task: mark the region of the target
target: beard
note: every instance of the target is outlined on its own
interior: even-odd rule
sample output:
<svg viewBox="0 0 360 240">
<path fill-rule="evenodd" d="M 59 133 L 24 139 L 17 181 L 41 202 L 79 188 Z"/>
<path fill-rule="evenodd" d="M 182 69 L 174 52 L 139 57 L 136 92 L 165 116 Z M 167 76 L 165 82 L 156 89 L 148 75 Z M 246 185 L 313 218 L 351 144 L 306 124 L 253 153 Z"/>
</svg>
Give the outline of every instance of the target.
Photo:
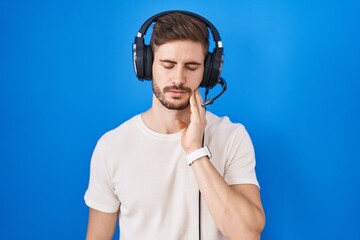
<svg viewBox="0 0 360 240">
<path fill-rule="evenodd" d="M 153 92 L 162 105 L 168 109 L 173 110 L 182 110 L 188 107 L 190 103 L 189 102 L 189 98 L 184 102 L 179 102 L 178 100 L 182 99 L 179 97 L 172 97 L 173 101 L 170 100 L 165 97 L 165 93 L 170 91 L 173 90 L 178 90 L 186 92 L 190 95 L 192 91 L 190 88 L 184 87 L 180 85 L 181 86 L 171 86 L 165 87 L 161 92 L 161 90 L 153 80 L 152 83 Z"/>
</svg>

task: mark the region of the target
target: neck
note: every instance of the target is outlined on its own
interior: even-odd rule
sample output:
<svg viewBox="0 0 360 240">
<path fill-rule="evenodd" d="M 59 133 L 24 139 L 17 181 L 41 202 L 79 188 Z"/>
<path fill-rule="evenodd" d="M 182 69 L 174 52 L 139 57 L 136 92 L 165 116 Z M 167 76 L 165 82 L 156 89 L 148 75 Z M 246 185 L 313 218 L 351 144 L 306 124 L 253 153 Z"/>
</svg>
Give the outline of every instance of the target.
<svg viewBox="0 0 360 240">
<path fill-rule="evenodd" d="M 190 120 L 190 108 L 188 107 L 183 110 L 172 110 L 168 109 L 161 104 L 156 97 L 153 97 L 152 107 L 148 110 L 142 114 L 142 119 L 147 126 L 154 131 L 165 134 L 170 134 L 178 132 L 180 130 L 176 127 L 175 122 L 176 120 L 180 120 L 188 124 Z"/>
</svg>

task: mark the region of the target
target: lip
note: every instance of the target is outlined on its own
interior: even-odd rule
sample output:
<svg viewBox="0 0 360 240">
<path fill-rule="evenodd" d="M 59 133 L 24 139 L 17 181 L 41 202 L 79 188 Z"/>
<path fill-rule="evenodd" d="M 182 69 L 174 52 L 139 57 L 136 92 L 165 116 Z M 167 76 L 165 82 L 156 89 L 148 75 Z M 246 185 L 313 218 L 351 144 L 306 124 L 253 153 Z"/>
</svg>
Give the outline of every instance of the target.
<svg viewBox="0 0 360 240">
<path fill-rule="evenodd" d="M 169 93 L 170 93 L 172 97 L 181 97 L 188 92 L 184 91 L 178 90 L 170 90 Z"/>
<path fill-rule="evenodd" d="M 186 91 L 176 90 L 172 90 L 168 92 L 179 94 L 182 93 L 186 93 Z"/>
</svg>

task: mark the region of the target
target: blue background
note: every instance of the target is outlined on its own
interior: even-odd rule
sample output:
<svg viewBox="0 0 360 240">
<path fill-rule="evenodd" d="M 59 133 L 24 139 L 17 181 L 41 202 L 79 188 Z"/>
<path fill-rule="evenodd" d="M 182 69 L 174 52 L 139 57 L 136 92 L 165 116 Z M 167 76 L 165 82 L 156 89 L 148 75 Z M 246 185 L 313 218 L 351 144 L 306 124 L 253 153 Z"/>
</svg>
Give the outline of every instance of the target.
<svg viewBox="0 0 360 240">
<path fill-rule="evenodd" d="M 150 82 L 142 83 L 136 79 L 132 66 L 131 45 L 138 29 L 147 18 L 161 11 L 175 9 L 194 11 L 210 20 L 218 29 L 223 40 L 226 55 L 223 76 L 228 81 L 229 89 L 209 110 L 219 115 L 228 115 L 234 122 L 241 122 L 247 127 L 255 146 L 257 157 L 257 172 L 261 187 L 262 198 L 267 217 L 267 224 L 261 239 L 291 240 L 302 239 L 360 239 L 359 175 L 360 67 L 360 4 L 356 1 L 287 1 L 283 0 L 261 1 L 252 0 L 236 1 L 195 0 L 167 1 L 154 0 L 150 1 L 36 1 L 2 0 L 0 4 L 0 124 L 0 239 L 84 239 L 87 225 L 88 210 L 83 201 L 89 175 L 89 161 L 96 142 L 101 135 L 132 116 L 150 107 L 152 93 Z"/>
</svg>

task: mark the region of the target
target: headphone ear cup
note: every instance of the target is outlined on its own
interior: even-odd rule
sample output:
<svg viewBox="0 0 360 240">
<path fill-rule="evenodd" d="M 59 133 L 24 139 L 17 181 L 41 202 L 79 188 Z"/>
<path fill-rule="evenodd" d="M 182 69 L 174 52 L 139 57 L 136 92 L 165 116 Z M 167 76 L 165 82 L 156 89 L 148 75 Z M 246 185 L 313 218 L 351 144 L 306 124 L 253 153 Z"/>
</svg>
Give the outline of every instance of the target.
<svg viewBox="0 0 360 240">
<path fill-rule="evenodd" d="M 219 83 L 220 79 L 220 74 L 221 74 L 224 57 L 222 48 L 216 48 L 214 53 L 211 54 L 211 61 L 209 71 L 209 78 L 206 86 L 208 89 L 212 89 L 215 85 Z"/>
<path fill-rule="evenodd" d="M 209 82 L 211 71 L 212 59 L 213 57 L 211 53 L 208 53 L 205 59 L 204 64 L 204 72 L 202 81 L 200 85 L 200 87 L 208 88 Z"/>
<path fill-rule="evenodd" d="M 145 73 L 144 79 L 148 80 L 152 80 L 152 73 L 153 55 L 152 50 L 150 46 L 146 45 L 144 49 L 145 56 L 144 57 L 144 69 Z"/>
<path fill-rule="evenodd" d="M 144 40 L 141 38 L 139 38 L 137 37 L 133 46 L 133 60 L 134 68 L 136 75 L 139 80 L 144 80 L 144 53 L 145 55 L 144 48 Z"/>
<path fill-rule="evenodd" d="M 144 44 L 144 39 L 139 37 L 136 37 L 135 42 L 133 46 L 133 60 L 135 72 L 138 79 L 142 81 L 145 80 L 151 80 L 152 78 L 152 67 L 153 57 L 152 50 L 150 46 Z"/>
</svg>

